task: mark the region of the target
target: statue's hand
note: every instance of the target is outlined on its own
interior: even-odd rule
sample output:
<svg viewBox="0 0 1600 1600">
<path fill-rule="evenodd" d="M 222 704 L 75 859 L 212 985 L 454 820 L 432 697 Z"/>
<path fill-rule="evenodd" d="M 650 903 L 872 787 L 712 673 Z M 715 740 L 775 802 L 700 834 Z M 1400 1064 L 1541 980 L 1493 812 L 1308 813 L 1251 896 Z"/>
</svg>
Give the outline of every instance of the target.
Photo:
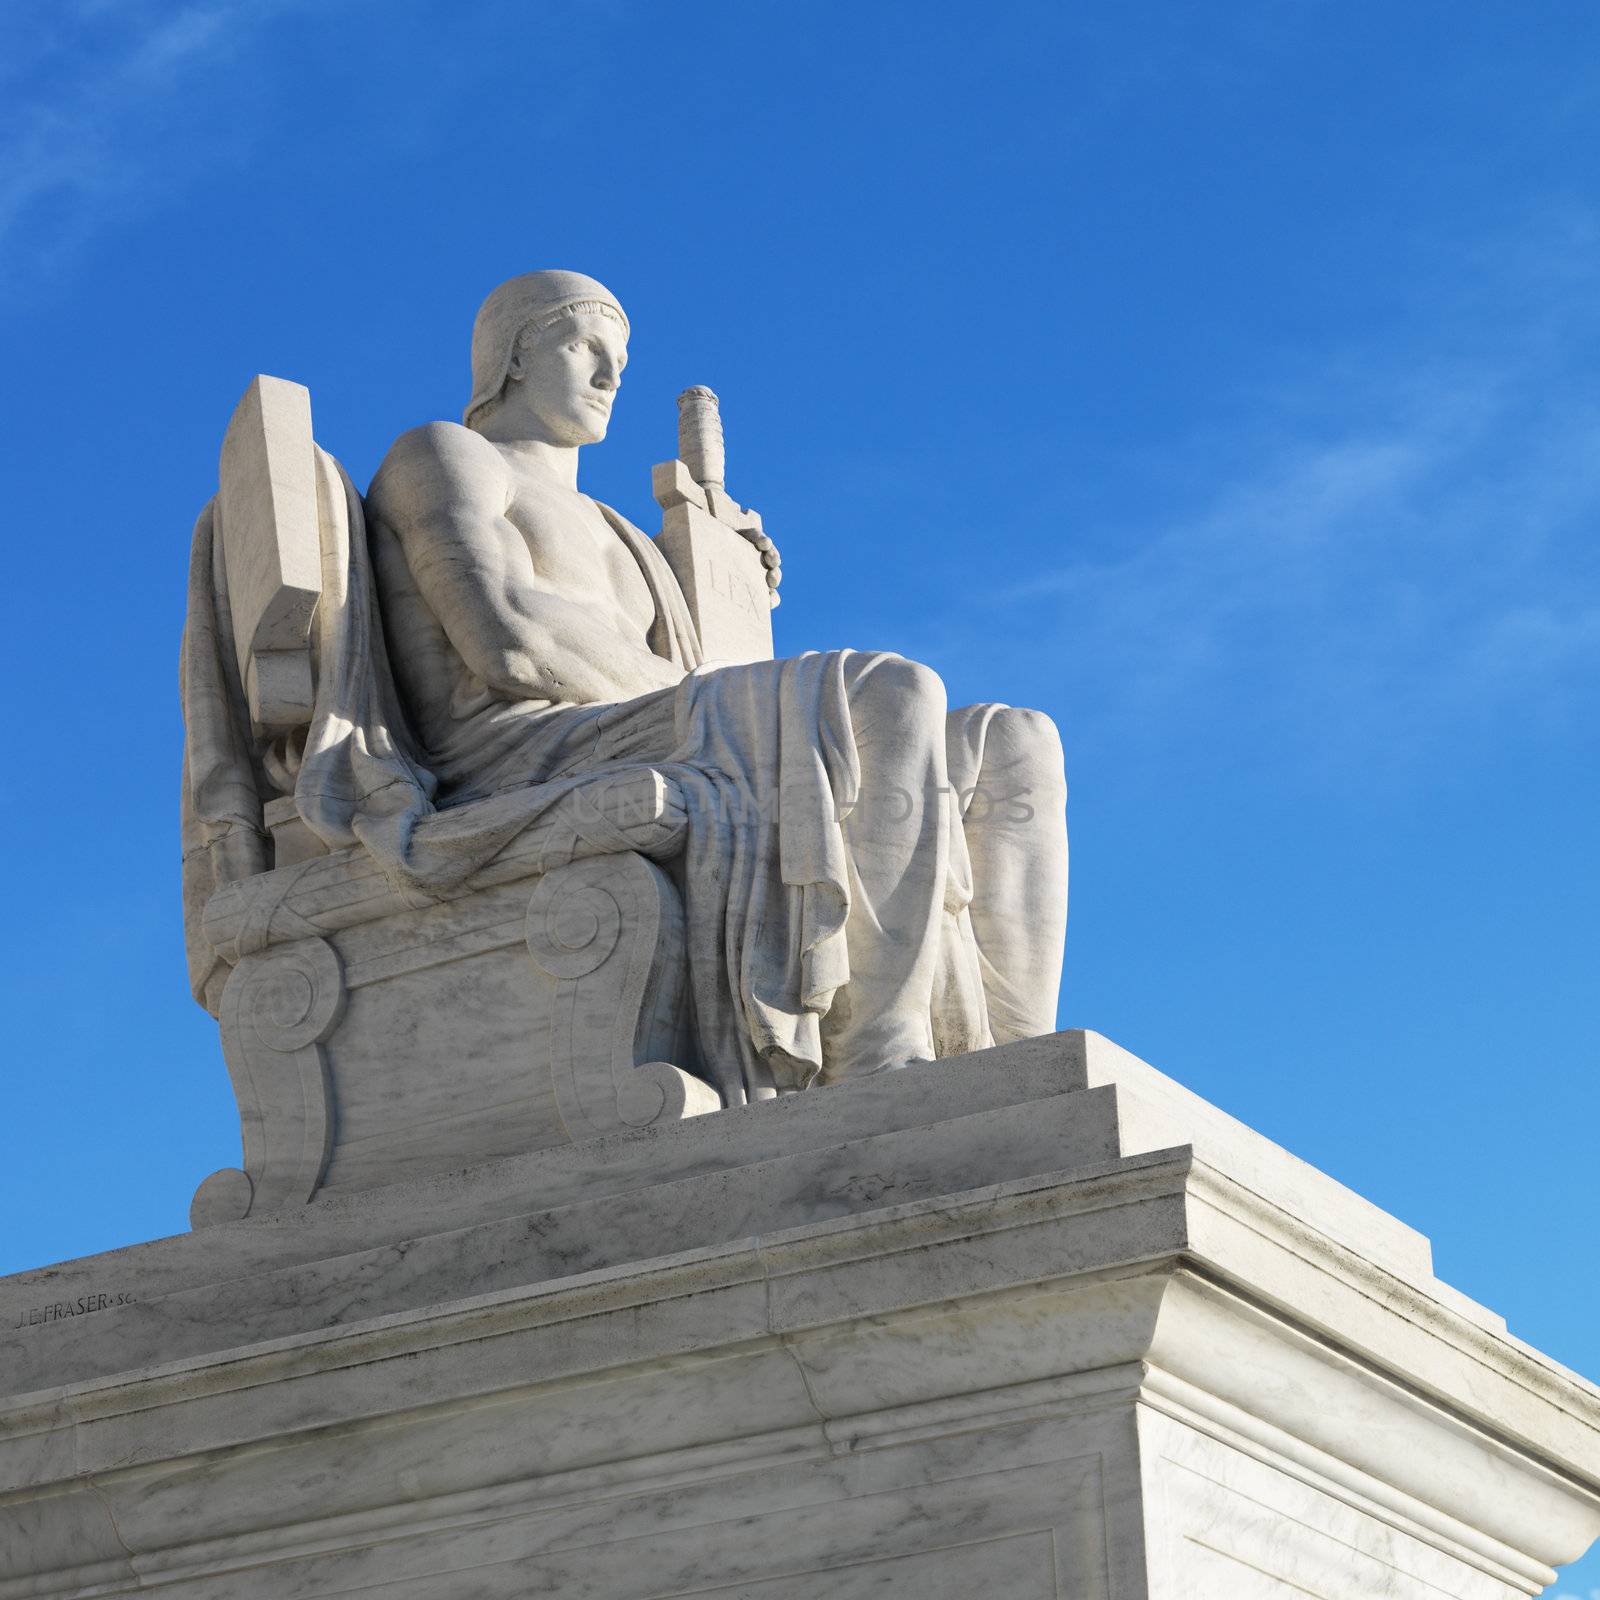
<svg viewBox="0 0 1600 1600">
<path fill-rule="evenodd" d="M 771 606 L 775 608 L 781 603 L 778 591 L 781 580 L 781 558 L 776 546 L 769 536 L 757 525 L 739 530 L 753 544 L 760 554 L 764 568 Z"/>
<path fill-rule="evenodd" d="M 663 798 L 661 820 L 664 825 L 676 831 L 686 825 L 688 818 L 688 810 L 683 791 L 677 783 L 666 783 L 663 787 Z"/>
</svg>

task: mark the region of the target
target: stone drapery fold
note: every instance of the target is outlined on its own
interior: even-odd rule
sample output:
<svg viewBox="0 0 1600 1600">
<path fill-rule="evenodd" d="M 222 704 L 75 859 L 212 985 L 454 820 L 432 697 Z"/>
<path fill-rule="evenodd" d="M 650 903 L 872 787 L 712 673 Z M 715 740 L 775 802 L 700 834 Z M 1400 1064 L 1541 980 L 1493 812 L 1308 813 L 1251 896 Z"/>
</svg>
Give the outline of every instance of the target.
<svg viewBox="0 0 1600 1600">
<path fill-rule="evenodd" d="M 228 967 L 200 931 L 205 902 L 222 883 L 271 868 L 271 847 L 261 818 L 264 801 L 290 784 L 300 816 L 330 849 L 364 846 L 395 886 L 421 904 L 462 884 L 562 798 L 631 766 L 652 768 L 673 783 L 688 813 L 687 843 L 678 876 L 686 907 L 700 1069 L 729 1105 L 813 1082 L 822 1067 L 822 1020 L 851 973 L 846 928 L 855 885 L 842 818 L 860 798 L 861 771 L 845 678 L 850 662 L 870 667 L 872 660 L 845 650 L 731 667 L 705 663 L 677 580 L 651 540 L 610 508 L 600 507 L 644 576 L 656 604 L 650 648 L 687 671 L 679 688 L 617 705 L 559 707 L 528 719 L 518 742 L 518 779 L 481 798 L 443 808 L 406 726 L 387 659 L 361 499 L 335 460 L 318 451 L 322 494 L 323 590 L 315 622 L 316 690 L 313 717 L 302 738 L 267 743 L 252 730 L 236 663 L 215 501 L 196 523 L 182 677 L 187 738 L 184 780 L 184 901 L 191 979 L 197 998 L 214 1011 Z M 974 946 L 961 914 L 972 890 L 959 817 L 948 807 L 940 992 L 941 1032 L 967 1046 L 988 1040 Z"/>
</svg>

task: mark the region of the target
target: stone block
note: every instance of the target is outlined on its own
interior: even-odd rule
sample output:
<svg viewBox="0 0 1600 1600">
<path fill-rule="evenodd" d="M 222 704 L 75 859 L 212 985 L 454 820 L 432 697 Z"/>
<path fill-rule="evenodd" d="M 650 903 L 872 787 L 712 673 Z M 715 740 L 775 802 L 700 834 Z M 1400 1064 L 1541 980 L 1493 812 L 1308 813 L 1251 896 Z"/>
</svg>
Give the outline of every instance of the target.
<svg viewBox="0 0 1600 1600">
<path fill-rule="evenodd" d="M 417 1600 L 520 1600 L 533 1593 L 644 1600 L 703 1593 L 765 1600 L 993 1593 L 1084 1600 L 1503 1599 L 1540 1592 L 1600 1531 L 1600 1391 L 1505 1334 L 1502 1322 L 1433 1278 L 1425 1240 L 1105 1040 L 1071 1032 L 830 1088 L 423 1177 L 0 1280 L 0 1600 L 126 1592 L 201 1599 L 382 1594 Z"/>
</svg>

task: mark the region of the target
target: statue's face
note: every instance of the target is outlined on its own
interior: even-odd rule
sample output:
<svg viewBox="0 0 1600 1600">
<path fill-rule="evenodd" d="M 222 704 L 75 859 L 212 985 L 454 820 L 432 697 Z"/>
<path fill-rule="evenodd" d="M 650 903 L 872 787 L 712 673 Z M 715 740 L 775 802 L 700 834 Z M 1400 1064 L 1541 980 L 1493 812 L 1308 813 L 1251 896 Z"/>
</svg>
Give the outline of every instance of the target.
<svg viewBox="0 0 1600 1600">
<path fill-rule="evenodd" d="M 520 338 L 507 373 L 517 384 L 517 400 L 532 417 L 546 442 L 568 447 L 598 442 L 605 437 L 626 357 L 626 331 L 619 321 L 597 312 L 574 312 L 535 335 Z"/>
</svg>

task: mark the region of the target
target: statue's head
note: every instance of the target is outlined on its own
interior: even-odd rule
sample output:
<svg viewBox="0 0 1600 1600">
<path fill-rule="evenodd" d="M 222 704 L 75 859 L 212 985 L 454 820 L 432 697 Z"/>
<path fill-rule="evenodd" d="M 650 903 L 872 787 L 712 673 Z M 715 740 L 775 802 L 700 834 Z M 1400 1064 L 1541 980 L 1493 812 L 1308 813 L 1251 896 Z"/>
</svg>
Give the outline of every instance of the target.
<svg viewBox="0 0 1600 1600">
<path fill-rule="evenodd" d="M 551 443 L 575 446 L 599 441 L 605 436 L 626 353 L 629 325 L 618 300 L 598 281 L 576 272 L 549 270 L 525 274 L 503 283 L 486 298 L 475 320 L 472 343 L 473 394 L 462 419 L 468 427 L 478 427 L 512 402 Z"/>
</svg>

